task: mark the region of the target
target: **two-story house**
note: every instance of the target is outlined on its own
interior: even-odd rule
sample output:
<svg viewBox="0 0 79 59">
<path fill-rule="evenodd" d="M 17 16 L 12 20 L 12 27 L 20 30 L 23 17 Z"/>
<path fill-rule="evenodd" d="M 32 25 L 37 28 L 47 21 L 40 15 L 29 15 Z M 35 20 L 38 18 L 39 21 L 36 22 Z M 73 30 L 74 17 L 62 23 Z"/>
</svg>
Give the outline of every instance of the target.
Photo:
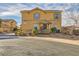
<svg viewBox="0 0 79 59">
<path fill-rule="evenodd" d="M 4 33 L 8 33 L 12 32 L 15 27 L 16 29 L 16 21 L 12 19 L 2 19 L 0 25 L 0 32 Z"/>
<path fill-rule="evenodd" d="M 30 31 L 31 32 L 32 32 L 34 28 L 38 30 L 40 34 L 41 33 L 46 32 L 48 33 L 51 32 L 51 28 L 54 27 L 55 27 L 61 31 L 61 12 L 63 11 L 57 10 L 45 10 L 37 8 L 35 8 L 31 10 L 23 10 L 21 11 L 22 21 L 21 28 L 24 33 L 26 33 Z"/>
</svg>

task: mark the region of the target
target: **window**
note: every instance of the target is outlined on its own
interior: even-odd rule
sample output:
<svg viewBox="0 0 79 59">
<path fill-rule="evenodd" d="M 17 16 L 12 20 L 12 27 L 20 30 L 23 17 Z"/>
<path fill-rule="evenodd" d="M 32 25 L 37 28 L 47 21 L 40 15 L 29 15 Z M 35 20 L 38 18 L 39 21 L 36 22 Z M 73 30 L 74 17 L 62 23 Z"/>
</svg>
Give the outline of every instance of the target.
<svg viewBox="0 0 79 59">
<path fill-rule="evenodd" d="M 40 18 L 40 14 L 39 13 L 35 13 L 34 15 L 34 19 L 37 20 Z"/>
<path fill-rule="evenodd" d="M 59 19 L 61 17 L 60 14 L 55 14 L 54 17 L 55 19 Z"/>
<path fill-rule="evenodd" d="M 38 24 L 34 24 L 34 29 L 38 30 Z"/>
</svg>

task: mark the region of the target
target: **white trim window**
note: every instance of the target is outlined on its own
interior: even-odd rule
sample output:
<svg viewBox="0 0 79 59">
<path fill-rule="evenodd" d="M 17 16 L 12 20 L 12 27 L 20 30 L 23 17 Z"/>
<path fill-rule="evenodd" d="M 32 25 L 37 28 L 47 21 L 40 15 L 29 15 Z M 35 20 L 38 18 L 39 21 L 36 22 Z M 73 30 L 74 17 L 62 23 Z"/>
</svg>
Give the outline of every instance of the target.
<svg viewBox="0 0 79 59">
<path fill-rule="evenodd" d="M 59 19 L 61 16 L 61 14 L 55 14 L 54 17 L 54 19 Z"/>
<path fill-rule="evenodd" d="M 39 13 L 35 13 L 34 15 L 34 19 L 37 20 L 40 18 L 40 14 Z"/>
<path fill-rule="evenodd" d="M 38 30 L 39 27 L 38 24 L 34 24 L 34 29 Z"/>
</svg>

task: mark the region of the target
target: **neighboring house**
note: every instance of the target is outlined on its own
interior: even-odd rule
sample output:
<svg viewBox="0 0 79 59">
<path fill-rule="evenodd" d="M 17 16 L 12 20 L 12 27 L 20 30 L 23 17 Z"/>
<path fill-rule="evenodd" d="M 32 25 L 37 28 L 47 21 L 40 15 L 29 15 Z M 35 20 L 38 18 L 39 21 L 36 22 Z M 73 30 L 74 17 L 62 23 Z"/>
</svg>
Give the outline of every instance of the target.
<svg viewBox="0 0 79 59">
<path fill-rule="evenodd" d="M 30 10 L 23 10 L 21 11 L 22 21 L 21 28 L 24 33 L 31 32 L 33 32 L 33 29 L 37 29 L 39 33 L 47 32 L 48 33 L 52 31 L 50 31 L 52 27 L 55 27 L 61 31 L 61 12 L 63 11 L 57 10 L 44 10 L 37 8 L 34 9 Z"/>
<path fill-rule="evenodd" d="M 73 26 L 64 26 L 66 27 L 62 27 L 62 31 L 61 32 L 65 34 L 72 34 L 73 32 Z"/>
<path fill-rule="evenodd" d="M 62 27 L 62 31 L 61 32 L 65 34 L 79 34 L 79 26 L 65 26 L 67 27 Z M 74 31 L 75 31 L 75 32 L 74 33 Z M 77 32 L 76 33 L 76 31 L 77 31 Z"/>
<path fill-rule="evenodd" d="M 15 27 L 16 29 L 16 21 L 12 19 L 2 19 L 1 22 L 0 32 L 5 33 L 6 32 L 7 33 L 12 32 Z"/>
</svg>

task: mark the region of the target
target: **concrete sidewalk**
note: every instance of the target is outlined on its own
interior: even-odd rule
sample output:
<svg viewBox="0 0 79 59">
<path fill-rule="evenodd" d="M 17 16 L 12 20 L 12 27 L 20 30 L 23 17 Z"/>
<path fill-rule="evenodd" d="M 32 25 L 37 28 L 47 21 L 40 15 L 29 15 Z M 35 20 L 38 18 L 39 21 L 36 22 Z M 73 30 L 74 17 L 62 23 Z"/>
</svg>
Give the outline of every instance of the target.
<svg viewBox="0 0 79 59">
<path fill-rule="evenodd" d="M 79 40 L 73 40 L 65 39 L 55 38 L 43 37 L 22 37 L 20 38 L 28 39 L 32 39 L 43 40 L 52 41 L 64 43 L 75 45 L 79 45 Z"/>
</svg>

